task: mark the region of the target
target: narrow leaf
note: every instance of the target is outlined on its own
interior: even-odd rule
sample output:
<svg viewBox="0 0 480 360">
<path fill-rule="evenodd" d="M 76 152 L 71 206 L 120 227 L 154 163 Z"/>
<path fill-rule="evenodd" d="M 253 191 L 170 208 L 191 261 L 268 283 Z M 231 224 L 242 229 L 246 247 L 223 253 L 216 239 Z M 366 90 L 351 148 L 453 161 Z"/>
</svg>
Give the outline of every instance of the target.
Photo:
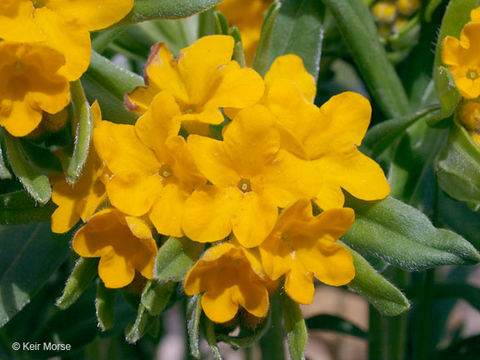
<svg viewBox="0 0 480 360">
<path fill-rule="evenodd" d="M 472 205 L 476 209 L 480 208 L 480 148 L 474 142 L 466 130 L 462 126 L 455 122 L 454 126 L 451 128 L 449 138 L 447 143 L 441 152 L 436 164 L 436 173 L 440 187 L 449 195 L 457 200 L 464 201 Z"/>
<path fill-rule="evenodd" d="M 306 347 L 308 335 L 306 326 L 299 305 L 294 301 L 285 293 L 281 293 L 280 296 L 283 313 L 289 348 L 290 356 L 292 360 L 299 360 L 306 359 L 304 355 Z"/>
<path fill-rule="evenodd" d="M 81 82 L 78 80 L 71 83 L 72 113 L 73 117 L 72 122 L 72 126 L 74 130 L 74 146 L 70 161 L 66 170 L 66 178 L 69 183 L 74 184 L 80 176 L 84 165 L 87 159 L 93 127 L 93 119 L 90 111 L 90 107 L 85 96 Z"/>
<path fill-rule="evenodd" d="M 97 275 L 98 258 L 84 258 L 80 257 L 77 261 L 72 272 L 67 281 L 61 297 L 57 299 L 56 304 L 60 309 L 64 310 L 71 306 L 89 286 Z"/>
<path fill-rule="evenodd" d="M 156 318 L 150 315 L 145 307 L 141 303 L 138 308 L 137 316 L 135 322 L 126 328 L 125 337 L 126 341 L 131 344 L 134 344 L 140 339 L 149 331 L 151 327 L 156 325 Z"/>
<path fill-rule="evenodd" d="M 0 226 L 0 328 L 6 323 L 31 300 L 63 262 L 71 250 L 66 236 L 56 236 L 51 233 L 49 223 L 34 223 L 27 225 L 18 225 Z"/>
<path fill-rule="evenodd" d="M 448 69 L 442 66 L 438 66 L 435 71 L 436 76 L 435 77 L 436 81 L 435 83 L 437 94 L 440 100 L 441 106 L 441 115 L 434 121 L 430 121 L 429 124 L 434 124 L 442 119 L 446 118 L 452 115 L 460 102 L 461 98 L 452 75 L 448 70 Z"/>
<path fill-rule="evenodd" d="M 40 171 L 49 174 L 58 174 L 62 173 L 62 167 L 59 159 L 48 149 L 37 145 L 23 139 L 20 139 L 22 146 L 23 151 L 26 158 L 32 165 Z"/>
<path fill-rule="evenodd" d="M 175 282 L 160 283 L 154 280 L 147 281 L 147 283 L 142 293 L 141 300 L 142 305 L 148 310 L 151 315 L 160 315 L 168 304 L 169 300 L 175 289 Z"/>
<path fill-rule="evenodd" d="M 384 114 L 391 118 L 395 118 L 404 115 L 408 112 L 409 106 L 406 94 L 402 84 L 394 68 L 388 59 L 385 51 L 379 40 L 375 27 L 370 11 L 364 1 L 338 0 L 323 0 L 335 18 L 337 25 L 341 32 L 345 42 L 350 49 L 355 62 L 367 85 L 370 91 L 382 110 Z"/>
<path fill-rule="evenodd" d="M 355 223 L 344 236 L 344 241 L 356 251 L 377 257 L 405 270 L 416 271 L 441 265 L 458 264 L 474 264 L 480 262 L 480 255 L 471 244 L 457 234 L 443 229 L 436 229 L 425 215 L 418 210 L 393 198 L 389 197 L 383 201 L 373 202 L 366 202 L 351 198 L 347 201 L 347 205 L 355 209 L 356 217 Z"/>
<path fill-rule="evenodd" d="M 203 244 L 192 241 L 186 238 L 178 238 L 170 237 L 160 248 L 155 262 L 154 273 L 154 278 L 160 281 L 181 281 L 191 267 L 201 254 L 203 248 Z"/>
<path fill-rule="evenodd" d="M 415 112 L 412 114 L 395 119 L 388 120 L 378 124 L 371 128 L 367 133 L 362 143 L 362 149 L 370 154 L 371 157 L 377 157 L 389 146 L 390 146 L 395 139 L 400 136 L 413 124 L 417 121 L 424 119 L 427 121 L 429 119 L 438 117 L 438 107 L 430 107 Z"/>
<path fill-rule="evenodd" d="M 183 18 L 208 9 L 221 1 L 222 0 L 136 0 L 132 11 L 122 20 L 114 26 L 122 26 L 128 24 L 136 23 L 154 19 L 172 19 Z"/>
<path fill-rule="evenodd" d="M 93 79 L 113 95 L 120 100 L 123 101 L 125 93 L 129 92 L 139 86 L 143 86 L 144 82 L 143 78 L 127 70 L 120 67 L 101 55 L 93 51 L 90 65 L 86 73 L 89 78 Z"/>
<path fill-rule="evenodd" d="M 3 179 L 11 179 L 12 177 L 11 173 L 10 172 L 7 167 L 5 160 L 6 160 L 3 153 L 2 146 L 2 133 L 0 130 L 0 180 Z"/>
<path fill-rule="evenodd" d="M 95 302 L 95 306 L 97 319 L 99 328 L 103 331 L 113 328 L 115 321 L 115 307 L 116 291 L 112 289 L 107 289 L 104 285 L 102 281 L 98 281 L 98 284 Z"/>
<path fill-rule="evenodd" d="M 206 317 L 204 318 L 205 332 L 205 337 L 215 359 L 216 360 L 222 360 L 222 357 L 219 351 L 216 339 L 215 328 L 214 324 L 211 320 Z"/>
<path fill-rule="evenodd" d="M 13 172 L 15 175 L 25 188 L 28 193 L 37 201 L 41 204 L 46 204 L 51 197 L 51 189 L 49 181 L 47 177 L 39 172 L 27 161 L 20 142 L 19 139 L 13 137 L 5 131 L 4 133 L 4 137 L 6 148 L 7 157 Z"/>
<path fill-rule="evenodd" d="M 324 18 L 325 7 L 321 1 L 287 0 L 281 0 L 281 8 L 274 25 L 272 36 L 272 49 L 270 53 L 269 65 L 279 56 L 286 54 L 295 54 L 301 57 L 308 72 L 317 80 L 319 71 L 322 45 L 324 35 L 323 16 Z"/>
<path fill-rule="evenodd" d="M 252 65 L 252 68 L 256 70 L 260 75 L 264 76 L 268 70 L 270 54 L 272 46 L 272 37 L 274 25 L 277 16 L 280 8 L 280 6 L 277 2 L 273 2 L 270 6 L 264 21 L 259 41 L 255 55 Z"/>
<path fill-rule="evenodd" d="M 356 275 L 355 277 L 348 285 L 350 289 L 364 297 L 382 314 L 386 316 L 395 316 L 407 311 L 409 307 L 409 303 L 406 297 L 392 284 L 373 268 L 363 257 L 353 250 L 347 247 L 353 257 Z"/>
<path fill-rule="evenodd" d="M 306 319 L 306 324 L 309 330 L 321 330 L 332 331 L 364 339 L 368 339 L 368 334 L 363 330 L 351 322 L 341 317 L 328 314 L 320 314 Z"/>
<path fill-rule="evenodd" d="M 18 191 L 0 195 L 0 224 L 6 225 L 23 224 L 34 222 L 49 221 L 52 214 L 56 207 L 52 202 L 48 202 L 45 206 L 40 206 L 25 190 Z"/>
<path fill-rule="evenodd" d="M 187 307 L 186 311 L 187 325 L 188 339 L 189 341 L 190 355 L 196 359 L 200 359 L 199 336 L 199 332 L 200 320 L 202 312 L 201 303 L 201 295 L 195 295 L 188 299 Z"/>
</svg>

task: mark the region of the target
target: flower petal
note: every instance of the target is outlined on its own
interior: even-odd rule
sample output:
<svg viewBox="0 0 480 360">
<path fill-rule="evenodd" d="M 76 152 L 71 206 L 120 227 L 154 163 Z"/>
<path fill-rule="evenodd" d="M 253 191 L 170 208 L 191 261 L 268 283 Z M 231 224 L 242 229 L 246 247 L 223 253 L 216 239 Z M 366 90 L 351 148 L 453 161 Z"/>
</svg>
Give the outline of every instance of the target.
<svg viewBox="0 0 480 360">
<path fill-rule="evenodd" d="M 147 213 L 151 208 L 163 187 L 163 179 L 157 174 L 151 176 L 140 173 L 128 172 L 116 174 L 107 184 L 107 193 L 112 205 L 128 215 L 137 216 L 141 216 Z"/>
<path fill-rule="evenodd" d="M 296 302 L 302 304 L 309 304 L 313 302 L 314 291 L 313 274 L 305 272 L 302 268 L 298 269 L 296 266 L 287 274 L 285 282 L 285 290 L 288 295 Z"/>
<path fill-rule="evenodd" d="M 103 29 L 119 21 L 132 9 L 135 0 L 103 0 L 99 2 L 96 0 L 84 0 L 80 1 L 76 0 L 48 0 L 46 6 L 63 18 L 72 20 L 79 26 L 84 27 L 90 31 Z"/>
<path fill-rule="evenodd" d="M 221 289 L 224 291 L 214 291 L 216 290 L 209 291 L 203 294 L 201 301 L 202 308 L 208 318 L 213 321 L 217 323 L 223 323 L 232 320 L 235 316 L 237 312 L 239 307 L 238 303 L 232 299 L 232 294 L 233 290 L 229 288 L 225 289 Z"/>
<path fill-rule="evenodd" d="M 163 187 L 156 202 L 155 202 L 149 215 L 149 219 L 151 220 L 158 232 L 163 235 L 178 237 L 183 237 L 182 223 L 185 206 L 185 202 L 188 196 L 188 194 L 180 189 L 178 185 L 174 183 L 169 183 Z"/>
<path fill-rule="evenodd" d="M 242 110 L 228 126 L 225 130 L 223 135 L 224 139 L 224 147 L 226 155 L 231 161 L 232 165 L 241 176 L 247 178 L 260 174 L 264 167 L 273 161 L 280 147 L 280 137 L 274 126 L 275 120 L 270 111 L 265 106 L 257 105 L 246 109 Z"/>
<path fill-rule="evenodd" d="M 183 224 L 183 229 L 186 236 L 195 241 L 202 242 L 213 242 L 221 240 L 228 236 L 232 229 L 232 218 L 240 203 L 242 195 L 236 188 L 216 188 L 212 186 L 208 186 L 203 189 L 194 191 L 192 195 L 186 200 Z"/>
<path fill-rule="evenodd" d="M 189 135 L 187 142 L 194 159 L 195 163 L 202 174 L 216 186 L 223 187 L 236 186 L 241 177 L 233 170 L 233 166 L 224 149 L 224 142 L 205 137 L 196 135 Z"/>
<path fill-rule="evenodd" d="M 111 251 L 101 257 L 98 267 L 98 273 L 107 288 L 121 288 L 129 284 L 133 281 L 135 273 L 134 267 L 130 264 L 126 258 L 119 256 L 112 251 Z"/>
<path fill-rule="evenodd" d="M 252 191 L 245 194 L 242 198 L 232 220 L 233 233 L 241 245 L 248 248 L 255 247 L 259 245 L 265 240 L 272 230 L 278 217 L 278 210 L 274 203 L 269 199 L 261 196 Z"/>
<path fill-rule="evenodd" d="M 268 88 L 272 85 L 272 82 L 278 79 L 285 79 L 295 84 L 295 85 L 301 92 L 306 100 L 312 104 L 316 93 L 316 85 L 313 76 L 308 73 L 305 68 L 302 59 L 296 55 L 288 54 L 276 58 L 265 77 L 265 82 Z"/>
</svg>

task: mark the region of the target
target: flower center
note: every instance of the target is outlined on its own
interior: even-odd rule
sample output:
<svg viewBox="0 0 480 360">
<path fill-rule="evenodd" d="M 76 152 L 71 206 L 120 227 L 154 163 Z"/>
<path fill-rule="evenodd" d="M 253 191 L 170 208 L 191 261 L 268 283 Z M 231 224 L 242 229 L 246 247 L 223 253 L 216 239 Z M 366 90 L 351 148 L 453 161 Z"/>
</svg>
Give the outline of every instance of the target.
<svg viewBox="0 0 480 360">
<path fill-rule="evenodd" d="M 246 193 L 252 191 L 250 180 L 242 178 L 238 183 L 237 186 L 241 192 Z"/>
<path fill-rule="evenodd" d="M 33 6 L 38 9 L 39 8 L 41 8 L 45 6 L 47 1 L 49 0 L 32 0 Z"/>
<path fill-rule="evenodd" d="M 163 164 L 161 167 L 159 172 L 161 176 L 165 179 L 166 179 L 172 176 L 173 174 L 173 172 L 171 168 L 168 164 Z"/>
<path fill-rule="evenodd" d="M 23 73 L 25 69 L 25 65 L 20 61 L 16 61 L 13 65 L 13 71 L 15 75 L 19 75 Z"/>
<path fill-rule="evenodd" d="M 479 79 L 479 75 L 477 71 L 473 69 L 469 69 L 467 72 L 466 77 L 471 80 L 476 80 L 478 77 Z"/>
</svg>

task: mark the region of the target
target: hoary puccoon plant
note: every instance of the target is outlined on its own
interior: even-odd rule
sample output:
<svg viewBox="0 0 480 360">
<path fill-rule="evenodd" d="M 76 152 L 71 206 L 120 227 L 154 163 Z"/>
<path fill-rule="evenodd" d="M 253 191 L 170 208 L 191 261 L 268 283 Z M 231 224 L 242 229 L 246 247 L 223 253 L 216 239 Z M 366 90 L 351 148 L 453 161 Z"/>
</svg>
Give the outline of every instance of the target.
<svg viewBox="0 0 480 360">
<path fill-rule="evenodd" d="M 457 329 L 455 338 L 446 336 L 445 323 L 456 299 L 463 298 L 479 309 L 480 290 L 464 280 L 480 259 L 480 6 L 479 0 L 279 0 L 3 0 L 0 5 L 0 358 L 24 359 L 59 356 L 71 359 L 152 359 L 171 325 L 164 311 L 183 315 L 177 327 L 186 329 L 184 355 L 195 359 L 228 357 L 228 345 L 250 359 L 301 359 L 316 355 L 306 347 L 309 332 L 333 331 L 362 338 L 369 345 L 369 359 L 463 359 L 462 354 L 478 354 L 479 335 L 467 338 Z M 340 298 L 353 292 L 370 303 L 368 329 L 360 328 L 357 320 L 324 313 L 304 319 L 300 305 L 321 304 L 323 296 L 313 297 L 327 286 L 336 287 Z M 64 344 L 55 348 L 27 349 L 14 347 L 25 342 Z"/>
</svg>

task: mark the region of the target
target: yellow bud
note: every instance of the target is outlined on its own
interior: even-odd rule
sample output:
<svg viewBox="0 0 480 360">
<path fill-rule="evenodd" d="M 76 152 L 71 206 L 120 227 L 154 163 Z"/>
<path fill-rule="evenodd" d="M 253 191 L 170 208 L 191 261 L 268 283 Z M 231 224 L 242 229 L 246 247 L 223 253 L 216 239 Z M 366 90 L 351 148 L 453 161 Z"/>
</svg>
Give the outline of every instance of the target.
<svg viewBox="0 0 480 360">
<path fill-rule="evenodd" d="M 397 6 L 398 12 L 404 15 L 409 16 L 416 12 L 420 7 L 421 3 L 420 4 L 420 0 L 397 0 Z"/>
<path fill-rule="evenodd" d="M 408 24 L 408 18 L 401 16 L 399 16 L 395 21 L 393 28 L 393 31 L 398 33 L 399 32 Z"/>
<path fill-rule="evenodd" d="M 459 120 L 465 128 L 469 131 L 476 132 L 480 132 L 480 103 L 475 101 L 469 101 L 462 105 L 459 114 Z"/>
<path fill-rule="evenodd" d="M 386 24 L 392 24 L 396 16 L 396 7 L 394 3 L 390 1 L 380 1 L 374 5 L 372 10 L 375 20 L 381 23 Z"/>
<path fill-rule="evenodd" d="M 480 133 L 476 132 L 469 132 L 469 133 L 471 136 L 473 140 L 476 144 L 478 146 L 480 146 Z"/>
</svg>

